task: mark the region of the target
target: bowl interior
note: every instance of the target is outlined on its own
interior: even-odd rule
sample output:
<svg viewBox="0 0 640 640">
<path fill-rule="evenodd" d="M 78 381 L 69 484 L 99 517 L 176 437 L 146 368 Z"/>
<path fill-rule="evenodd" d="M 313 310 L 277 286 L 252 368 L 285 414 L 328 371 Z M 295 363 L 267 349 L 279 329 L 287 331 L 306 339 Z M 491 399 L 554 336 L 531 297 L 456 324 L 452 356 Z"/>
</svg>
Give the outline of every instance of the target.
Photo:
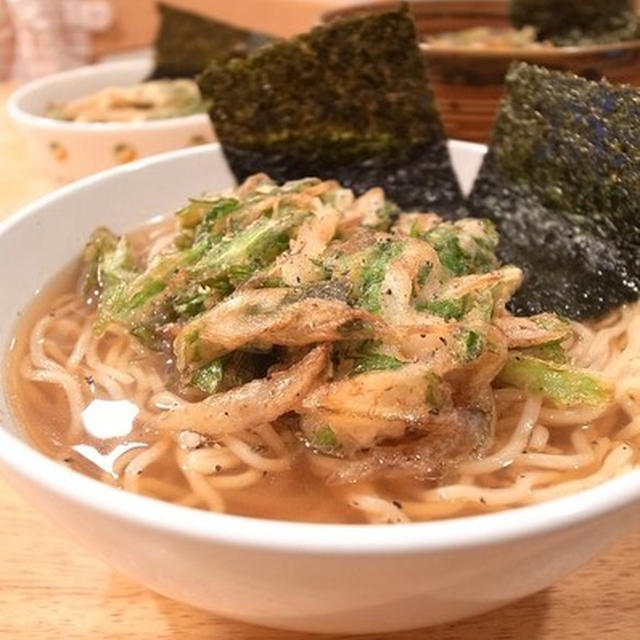
<svg viewBox="0 0 640 640">
<path fill-rule="evenodd" d="M 640 497 L 639 469 L 579 494 L 528 507 L 470 518 L 457 518 L 402 527 L 382 525 L 319 525 L 265 520 L 205 512 L 121 492 L 59 465 L 26 444 L 24 435 L 9 409 L 5 371 L 0 377 L 0 466 L 40 489 L 62 497 L 81 508 L 98 509 L 102 514 L 204 540 L 225 540 L 232 544 L 247 544 L 257 548 L 353 554 L 450 548 L 454 549 L 530 536 L 536 532 L 562 529 L 636 503 Z M 104 223 L 117 232 L 127 231 L 147 220 L 176 210 L 191 195 L 230 187 L 234 180 L 217 143 L 149 158 L 80 180 L 30 205 L 0 225 L 0 289 L 3 293 L 4 320 L 0 325 L 0 347 L 5 356 L 21 313 L 51 278 L 80 253 L 92 229 Z M 482 145 L 454 141 L 449 144 L 454 166 L 464 189 L 470 188 L 486 150 Z M 311 535 L 322 527 L 323 535 Z"/>
<path fill-rule="evenodd" d="M 133 85 L 145 79 L 151 71 L 152 63 L 151 59 L 138 59 L 128 61 L 100 64 L 76 69 L 40 79 L 28 84 L 16 92 L 14 104 L 16 108 L 32 116 L 43 116 L 47 107 L 54 103 L 60 103 L 79 98 L 108 87 Z"/>
</svg>

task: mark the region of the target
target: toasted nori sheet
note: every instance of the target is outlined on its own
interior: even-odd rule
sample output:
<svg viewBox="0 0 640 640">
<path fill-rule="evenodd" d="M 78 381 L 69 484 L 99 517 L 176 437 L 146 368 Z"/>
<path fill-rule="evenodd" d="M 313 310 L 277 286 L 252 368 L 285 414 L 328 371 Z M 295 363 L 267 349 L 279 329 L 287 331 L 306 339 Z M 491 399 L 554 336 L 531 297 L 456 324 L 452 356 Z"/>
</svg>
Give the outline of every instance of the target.
<svg viewBox="0 0 640 640">
<path fill-rule="evenodd" d="M 225 62 L 231 58 L 247 56 L 248 52 L 271 40 L 269 36 L 240 29 L 198 14 L 187 11 L 162 3 L 157 3 L 161 21 L 154 45 L 155 51 L 155 67 L 149 79 L 194 77 L 199 73 L 212 61 Z"/>
<path fill-rule="evenodd" d="M 510 17 L 515 26 L 534 25 L 538 30 L 539 39 L 550 40 L 558 45 L 609 43 L 640 37 L 640 33 L 633 0 L 510 0 Z"/>
<path fill-rule="evenodd" d="M 225 65 L 211 64 L 199 80 L 204 98 L 211 100 L 211 119 L 230 165 L 238 180 L 262 170 L 278 182 L 310 176 L 335 179 L 359 193 L 373 186 L 382 186 L 389 198 L 405 209 L 430 210 L 457 216 L 463 202 L 450 162 L 443 131 L 426 78 L 424 63 L 418 47 L 414 25 L 406 8 L 395 11 L 343 20 L 314 29 L 307 34 L 262 48 L 244 60 L 233 60 Z"/>
<path fill-rule="evenodd" d="M 531 314 L 550 309 L 573 319 L 584 319 L 598 316 L 622 303 L 638 299 L 640 291 L 640 92 L 632 88 L 588 81 L 571 74 L 552 71 L 523 63 L 515 63 L 507 76 L 506 92 L 490 146 L 468 202 L 472 214 L 495 220 L 501 235 L 500 258 L 524 268 L 525 282 L 512 301 L 512 310 L 517 313 Z"/>
</svg>

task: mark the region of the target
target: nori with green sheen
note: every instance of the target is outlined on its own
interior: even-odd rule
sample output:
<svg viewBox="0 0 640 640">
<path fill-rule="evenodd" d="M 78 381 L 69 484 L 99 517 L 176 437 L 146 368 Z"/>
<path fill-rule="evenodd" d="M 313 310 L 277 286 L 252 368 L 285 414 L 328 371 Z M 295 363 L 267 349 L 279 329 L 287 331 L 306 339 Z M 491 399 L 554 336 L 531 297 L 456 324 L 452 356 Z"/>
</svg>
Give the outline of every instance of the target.
<svg viewBox="0 0 640 640">
<path fill-rule="evenodd" d="M 389 198 L 405 209 L 430 210 L 445 214 L 459 211 L 463 201 L 450 162 L 443 129 L 426 78 L 424 63 L 418 46 L 415 29 L 407 8 L 396 11 L 343 20 L 316 28 L 304 35 L 263 47 L 244 60 L 233 60 L 225 65 L 214 63 L 202 74 L 199 82 L 203 97 L 211 101 L 210 116 L 229 163 L 238 181 L 261 170 L 278 182 L 310 176 L 334 179 L 360 193 L 371 187 L 382 186 Z"/>
<path fill-rule="evenodd" d="M 507 77 L 506 92 L 489 149 L 468 203 L 473 215 L 491 218 L 497 225 L 502 239 L 498 254 L 502 260 L 523 267 L 525 282 L 512 300 L 512 311 L 530 315 L 550 309 L 575 320 L 596 317 L 624 302 L 636 300 L 640 292 L 640 92 L 630 87 L 588 81 L 571 74 L 552 71 L 522 63 L 514 63 Z"/>
<path fill-rule="evenodd" d="M 613 43 L 640 37 L 640 30 L 633 0 L 510 0 L 509 8 L 511 21 L 518 28 L 531 25 L 538 29 L 538 39 L 551 41 L 558 46 Z"/>
<path fill-rule="evenodd" d="M 211 61 L 224 62 L 236 57 L 244 57 L 252 50 L 271 40 L 269 36 L 240 29 L 198 14 L 187 11 L 162 3 L 158 3 L 161 22 L 154 45 L 155 51 L 155 67 L 149 79 L 194 77 L 204 69 Z"/>
</svg>

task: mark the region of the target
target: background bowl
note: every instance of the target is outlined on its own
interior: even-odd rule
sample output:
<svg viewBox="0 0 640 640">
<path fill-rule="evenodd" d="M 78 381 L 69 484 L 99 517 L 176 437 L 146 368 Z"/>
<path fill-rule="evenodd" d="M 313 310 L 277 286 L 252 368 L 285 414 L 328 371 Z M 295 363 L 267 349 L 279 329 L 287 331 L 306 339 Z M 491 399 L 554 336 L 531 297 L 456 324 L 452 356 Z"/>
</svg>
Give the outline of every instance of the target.
<svg viewBox="0 0 640 640">
<path fill-rule="evenodd" d="M 543 504 L 474 517 L 403 525 L 322 525 L 262 520 L 212 513 L 176 506 L 118 490 L 79 474 L 45 457 L 27 444 L 7 405 L 5 367 L 0 375 L 0 469 L 26 497 L 83 543 L 130 577 L 163 594 L 225 616 L 262 625 L 302 631 L 347 633 L 390 632 L 451 621 L 490 610 L 549 586 L 608 547 L 617 538 L 640 522 L 640 470 L 635 470 L 588 491 Z M 173 211 L 192 195 L 229 186 L 233 181 L 218 145 L 209 145 L 147 159 L 74 183 L 30 205 L 0 227 L 0 288 L 3 304 L 0 344 L 6 350 L 21 312 L 40 288 L 74 256 L 79 255 L 91 230 L 105 224 L 117 231 L 125 231 L 156 215 Z M 463 187 L 469 189 L 485 149 L 471 143 L 451 143 L 453 160 Z"/>
<path fill-rule="evenodd" d="M 607 78 L 613 82 L 640 86 L 640 39 L 613 44 L 539 49 L 504 49 L 484 50 L 461 47 L 433 47 L 423 43 L 421 47 L 427 61 L 429 78 L 448 137 L 487 143 L 503 91 L 504 78 L 510 64 L 515 60 L 523 61 L 559 70 L 570 71 L 591 79 Z M 508 3 L 503 0 L 416 0 L 409 2 L 421 39 L 436 34 L 479 26 L 500 27 L 509 26 Z M 375 2 L 358 4 L 325 14 L 322 20 L 329 21 L 339 17 L 363 11 L 382 12 L 398 6 L 398 2 Z"/>
<path fill-rule="evenodd" d="M 60 181 L 65 182 L 146 156 L 209 142 L 214 139 L 211 123 L 206 113 L 142 122 L 120 123 L 89 123 L 60 121 L 43 116 L 48 105 L 78 98 L 110 86 L 128 86 L 141 82 L 150 74 L 152 63 L 148 60 L 134 60 L 88 66 L 52 75 L 29 83 L 16 90 L 7 102 L 7 111 L 16 124 L 24 131 L 33 155 L 43 171 Z"/>
</svg>

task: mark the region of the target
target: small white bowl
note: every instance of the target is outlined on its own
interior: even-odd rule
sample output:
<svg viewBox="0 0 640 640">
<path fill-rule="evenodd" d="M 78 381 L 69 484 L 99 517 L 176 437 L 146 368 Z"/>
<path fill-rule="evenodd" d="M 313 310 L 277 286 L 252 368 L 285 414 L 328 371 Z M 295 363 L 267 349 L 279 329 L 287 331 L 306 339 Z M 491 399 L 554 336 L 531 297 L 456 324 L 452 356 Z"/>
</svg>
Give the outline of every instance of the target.
<svg viewBox="0 0 640 640">
<path fill-rule="evenodd" d="M 42 170 L 55 179 L 65 182 L 140 158 L 168 151 L 210 142 L 215 139 L 209 117 L 204 113 L 149 121 L 96 123 L 62 121 L 46 117 L 45 110 L 51 103 L 61 103 L 85 96 L 107 87 L 133 85 L 142 81 L 149 75 L 152 65 L 150 60 L 141 59 L 88 66 L 52 75 L 29 83 L 16 90 L 7 101 L 7 110 L 10 116 L 26 135 L 31 150 Z"/>
<path fill-rule="evenodd" d="M 548 587 L 607 548 L 615 540 L 640 522 L 640 470 L 635 470 L 595 488 L 546 503 L 492 514 L 433 522 L 396 525 L 324 525 L 264 520 L 212 513 L 169 504 L 118 490 L 67 469 L 29 446 L 6 401 L 6 379 L 0 374 L 0 469 L 25 496 L 83 543 L 130 577 L 167 596 L 228 617 L 267 626 L 310 632 L 354 633 L 391 632 L 441 623 L 485 612 Z M 148 159 L 77 182 L 28 206 L 0 227 L 0 288 L 3 304 L 0 346 L 8 346 L 20 313 L 39 289 L 82 248 L 92 229 L 104 224 L 121 233 L 158 214 L 172 212 L 190 195 L 231 185 L 232 178 L 217 144 Z M 453 143 L 450 148 L 462 184 L 468 186 L 476 172 L 485 148 L 469 143 Z"/>
</svg>

